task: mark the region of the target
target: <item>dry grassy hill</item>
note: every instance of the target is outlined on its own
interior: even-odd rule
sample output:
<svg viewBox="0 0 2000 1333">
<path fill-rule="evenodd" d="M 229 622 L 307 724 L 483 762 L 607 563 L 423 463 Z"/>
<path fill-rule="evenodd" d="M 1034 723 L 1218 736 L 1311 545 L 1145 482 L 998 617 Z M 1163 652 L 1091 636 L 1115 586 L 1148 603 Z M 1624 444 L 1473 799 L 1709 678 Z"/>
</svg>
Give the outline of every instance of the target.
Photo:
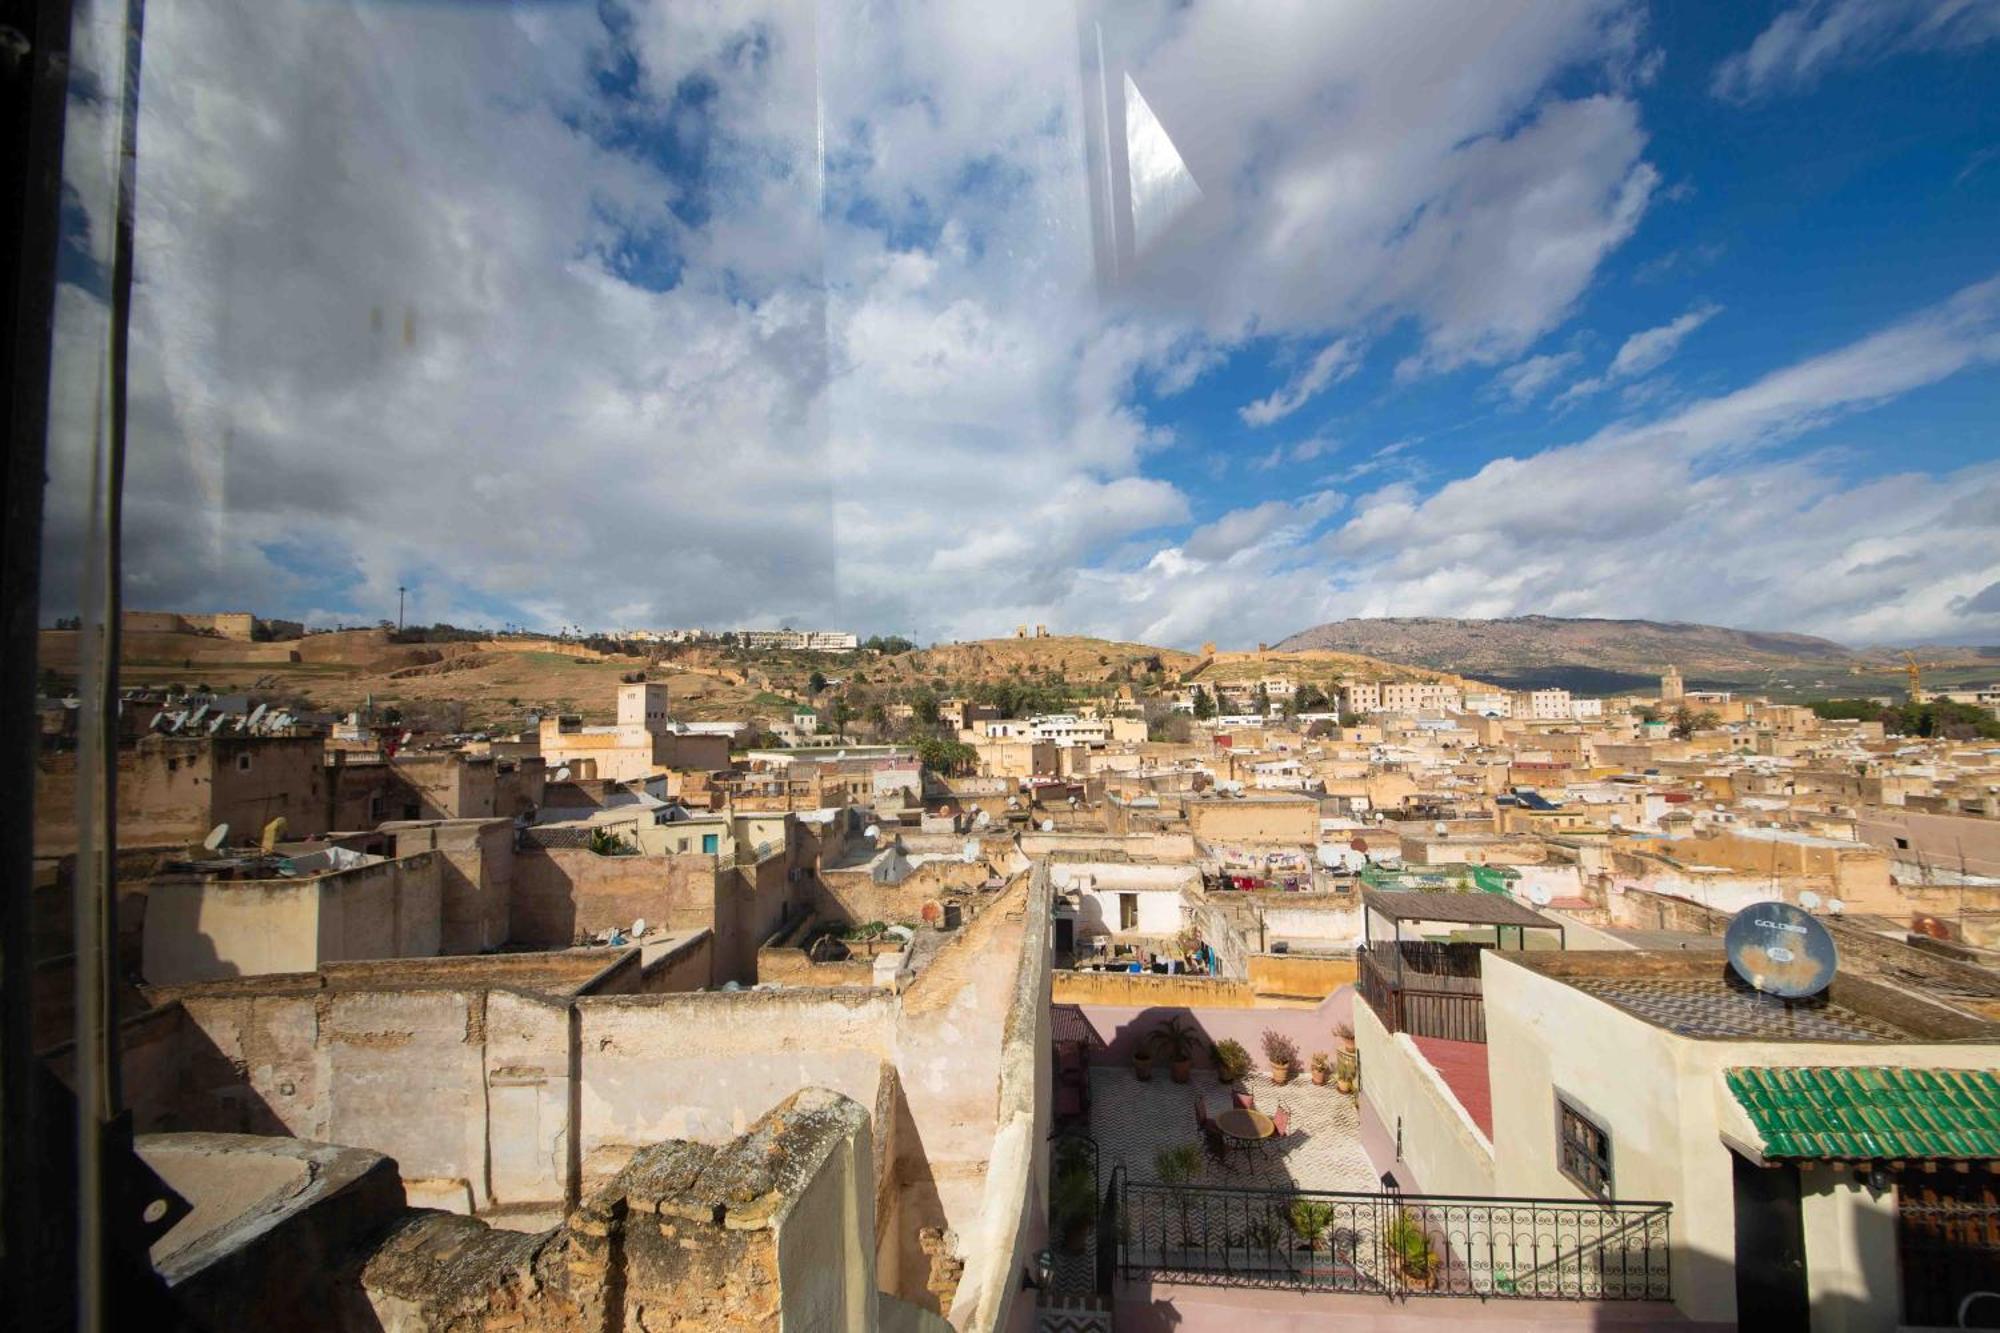
<svg viewBox="0 0 2000 1333">
<path fill-rule="evenodd" d="M 1200 682 L 1217 682 L 1284 678 L 1300 683 L 1312 683 L 1323 688 L 1346 678 L 1367 681 L 1435 681 L 1462 687 L 1475 687 L 1479 682 L 1445 671 L 1400 665 L 1352 652 L 1311 651 L 1219 653 L 1193 677 Z"/>
<path fill-rule="evenodd" d="M 122 640 L 121 680 L 128 685 L 181 685 L 223 692 L 247 691 L 275 699 L 301 698 L 314 708 L 345 713 L 371 697 L 378 706 L 463 702 L 470 729 L 513 728 L 525 712 L 552 709 L 581 714 L 588 723 L 611 722 L 620 678 L 639 669 L 669 684 L 675 713 L 689 720 L 774 718 L 788 710 L 788 702 L 721 675 L 654 664 L 642 657 L 600 654 L 577 644 L 529 637 L 432 644 L 394 644 L 381 629 L 325 633 L 277 643 L 248 643 L 190 634 L 131 634 Z M 40 666 L 66 688 L 78 668 L 78 634 L 45 629 L 40 636 Z"/>
<path fill-rule="evenodd" d="M 1176 650 L 1076 636 L 1053 636 L 1042 638 L 1004 638 L 943 644 L 888 658 L 866 668 L 871 681 L 879 679 L 891 683 L 915 683 L 941 677 L 951 682 L 993 682 L 1022 677 L 1060 678 L 1072 684 L 1104 684 L 1157 669 L 1173 675 L 1190 669 L 1201 660 L 1194 655 Z"/>
</svg>

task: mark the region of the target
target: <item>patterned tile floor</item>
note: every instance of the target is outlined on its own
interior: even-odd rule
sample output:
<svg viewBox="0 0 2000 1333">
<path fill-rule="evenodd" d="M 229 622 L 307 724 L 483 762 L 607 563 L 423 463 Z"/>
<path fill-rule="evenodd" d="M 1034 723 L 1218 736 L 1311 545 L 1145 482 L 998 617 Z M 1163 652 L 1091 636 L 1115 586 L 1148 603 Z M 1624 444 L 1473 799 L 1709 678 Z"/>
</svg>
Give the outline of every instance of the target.
<svg viewBox="0 0 2000 1333">
<path fill-rule="evenodd" d="M 1242 1086 L 1252 1094 L 1256 1108 L 1268 1115 L 1282 1105 L 1290 1111 L 1291 1132 L 1281 1154 L 1256 1151 L 1231 1153 L 1232 1172 L 1208 1171 L 1214 1182 L 1238 1186 L 1343 1191 L 1372 1191 L 1380 1188 L 1380 1175 L 1362 1148 L 1356 1100 L 1300 1077 L 1280 1088 L 1261 1072 L 1253 1072 Z M 1129 1179 L 1146 1183 L 1157 1179 L 1153 1158 L 1160 1148 L 1200 1142 L 1192 1107 L 1197 1096 L 1206 1100 L 1212 1116 L 1230 1107 L 1229 1089 L 1217 1083 L 1212 1073 L 1197 1070 L 1188 1084 L 1176 1084 L 1159 1068 L 1150 1082 L 1140 1082 L 1128 1067 L 1102 1067 L 1091 1070 L 1091 1133 L 1097 1141 L 1103 1179 L 1122 1161 Z"/>
</svg>

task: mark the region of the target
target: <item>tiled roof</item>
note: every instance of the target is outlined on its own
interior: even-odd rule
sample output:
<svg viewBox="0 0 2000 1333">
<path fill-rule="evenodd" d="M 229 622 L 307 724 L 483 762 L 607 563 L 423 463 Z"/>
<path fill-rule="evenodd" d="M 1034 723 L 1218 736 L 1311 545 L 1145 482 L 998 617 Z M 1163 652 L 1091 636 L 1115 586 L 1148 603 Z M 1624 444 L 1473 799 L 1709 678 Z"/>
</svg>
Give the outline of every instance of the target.
<svg viewBox="0 0 2000 1333">
<path fill-rule="evenodd" d="M 1778 1158 L 1871 1159 L 2000 1159 L 2000 1078 L 1990 1071 L 1856 1067 L 1739 1068 L 1726 1070 L 1727 1086 L 1763 1138 L 1765 1155 Z"/>
</svg>

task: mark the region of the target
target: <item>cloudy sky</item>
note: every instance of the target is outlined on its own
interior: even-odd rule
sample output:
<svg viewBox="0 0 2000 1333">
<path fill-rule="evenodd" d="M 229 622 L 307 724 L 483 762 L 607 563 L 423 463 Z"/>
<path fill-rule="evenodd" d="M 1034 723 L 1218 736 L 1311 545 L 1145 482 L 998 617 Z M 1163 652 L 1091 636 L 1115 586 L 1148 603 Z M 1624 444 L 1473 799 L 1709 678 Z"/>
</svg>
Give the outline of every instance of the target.
<svg viewBox="0 0 2000 1333">
<path fill-rule="evenodd" d="M 178 0 L 149 14 L 140 124 L 126 561 L 128 606 L 244 609 L 332 624 L 390 617 L 406 584 L 412 618 L 500 626 L 824 625 L 939 639 L 1006 634 L 1019 622 L 1169 644 L 1249 644 L 1344 615 L 1618 615 L 1818 632 L 1855 643 L 2000 640 L 2000 4 L 1989 0 L 1817 0 L 1772 5 L 1220 3 L 639 0 Z M 100 390 L 116 43 L 102 2 L 86 5 L 70 138 L 46 613 L 74 605 L 93 397 Z"/>
</svg>

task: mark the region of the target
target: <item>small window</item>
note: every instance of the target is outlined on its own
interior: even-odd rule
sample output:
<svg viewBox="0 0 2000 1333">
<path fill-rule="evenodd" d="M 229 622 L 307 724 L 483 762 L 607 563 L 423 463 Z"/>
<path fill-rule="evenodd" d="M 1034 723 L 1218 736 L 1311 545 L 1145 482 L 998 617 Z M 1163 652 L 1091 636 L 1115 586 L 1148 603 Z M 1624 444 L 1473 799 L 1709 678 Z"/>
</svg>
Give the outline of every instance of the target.
<svg viewBox="0 0 2000 1333">
<path fill-rule="evenodd" d="M 1896 848 L 1903 850 L 1908 850 L 1910 846 L 1909 839 L 1901 837 L 1895 837 L 1894 841 Z"/>
<path fill-rule="evenodd" d="M 248 753 L 242 753 L 237 756 L 237 767 L 239 771 L 250 771 L 252 764 L 252 756 Z"/>
<path fill-rule="evenodd" d="M 369 803 L 369 819 L 379 822 L 385 817 L 385 803 L 383 797 L 378 794 L 371 797 Z"/>
<path fill-rule="evenodd" d="M 1562 1173 L 1588 1192 L 1598 1197 L 1610 1198 L 1612 1194 L 1611 1146 L 1608 1132 L 1562 1097 L 1557 1097 L 1559 1129 L 1559 1168 Z"/>
<path fill-rule="evenodd" d="M 1138 922 L 1138 895 L 1134 893 L 1119 893 L 1119 927 L 1121 931 L 1136 930 Z"/>
</svg>

